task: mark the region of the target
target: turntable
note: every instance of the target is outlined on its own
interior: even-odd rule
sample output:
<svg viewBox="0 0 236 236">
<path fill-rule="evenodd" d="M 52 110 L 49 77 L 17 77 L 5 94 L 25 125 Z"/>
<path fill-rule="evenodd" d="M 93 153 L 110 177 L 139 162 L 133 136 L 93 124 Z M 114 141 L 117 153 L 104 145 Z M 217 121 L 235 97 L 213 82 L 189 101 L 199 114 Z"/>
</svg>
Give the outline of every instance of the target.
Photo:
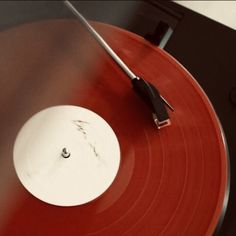
<svg viewBox="0 0 236 236">
<path fill-rule="evenodd" d="M 0 34 L 1 54 L 0 58 L 1 92 L 1 134 L 0 184 L 1 188 L 0 201 L 0 234 L 4 236 L 9 235 L 176 235 L 212 235 L 223 218 L 228 200 L 229 182 L 229 165 L 227 147 L 222 127 L 209 99 L 192 75 L 171 55 L 137 34 L 117 26 L 96 20 L 87 21 L 81 13 L 87 3 L 83 3 L 80 11 L 80 2 L 72 3 L 66 1 L 56 3 L 65 18 L 51 17 L 44 17 L 21 23 L 2 30 Z M 166 32 L 171 33 L 168 27 Z"/>
</svg>

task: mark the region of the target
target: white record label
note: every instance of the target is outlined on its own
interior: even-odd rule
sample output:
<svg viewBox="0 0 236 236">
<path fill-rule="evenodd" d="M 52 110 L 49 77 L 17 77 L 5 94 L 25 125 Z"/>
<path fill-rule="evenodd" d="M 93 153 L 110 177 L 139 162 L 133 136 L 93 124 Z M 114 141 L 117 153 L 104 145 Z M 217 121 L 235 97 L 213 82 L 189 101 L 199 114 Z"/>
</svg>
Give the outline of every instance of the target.
<svg viewBox="0 0 236 236">
<path fill-rule="evenodd" d="M 23 126 L 17 136 L 14 146 L 13 156 L 14 164 L 17 174 L 21 182 L 29 192 L 39 199 L 50 204 L 61 206 L 73 206 L 83 204 L 93 200 L 106 191 L 112 183 L 116 176 L 119 168 L 120 160 L 120 153 L 119 144 L 115 134 L 112 129 L 105 120 L 95 113 L 87 109 L 74 106 L 56 106 L 44 110 L 31 117 Z"/>
</svg>

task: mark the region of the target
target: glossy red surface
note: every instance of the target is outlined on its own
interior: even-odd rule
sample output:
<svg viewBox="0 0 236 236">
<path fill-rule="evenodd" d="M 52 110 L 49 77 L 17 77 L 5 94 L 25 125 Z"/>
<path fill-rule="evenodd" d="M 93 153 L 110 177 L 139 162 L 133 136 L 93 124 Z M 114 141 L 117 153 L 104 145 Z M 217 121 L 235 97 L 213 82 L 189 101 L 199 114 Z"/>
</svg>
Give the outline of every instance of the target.
<svg viewBox="0 0 236 236">
<path fill-rule="evenodd" d="M 149 110 L 132 89 L 129 79 L 87 32 L 75 20 L 51 20 L 24 25 L 0 33 L 0 67 L 1 87 L 4 88 L 0 95 L 1 129 L 2 135 L 0 139 L 1 148 L 0 155 L 0 236 L 21 235 L 27 236 L 38 235 L 140 235 L 212 235 L 221 213 L 227 181 L 227 156 L 218 120 L 207 98 L 189 73 L 169 55 L 163 51 L 152 46 L 139 36 L 115 27 L 98 23 L 93 24 L 117 53 L 137 75 L 153 83 L 161 93 L 175 108 L 175 112 L 169 112 L 172 125 L 161 130 L 156 129 Z M 70 104 L 88 108 L 102 116 L 111 126 L 117 135 L 121 149 L 121 165 L 117 177 L 111 187 L 99 198 L 85 205 L 74 207 L 56 207 L 40 201 L 27 192 L 18 180 L 13 165 L 12 150 L 17 133 L 26 120 L 35 113 L 47 107 L 64 104 Z"/>
</svg>

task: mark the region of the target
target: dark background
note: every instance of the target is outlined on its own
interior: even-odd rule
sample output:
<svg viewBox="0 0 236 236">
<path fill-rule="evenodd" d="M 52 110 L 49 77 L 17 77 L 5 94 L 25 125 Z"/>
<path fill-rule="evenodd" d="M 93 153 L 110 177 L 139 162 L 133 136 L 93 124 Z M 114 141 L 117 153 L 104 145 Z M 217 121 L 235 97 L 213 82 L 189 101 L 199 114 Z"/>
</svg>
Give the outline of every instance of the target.
<svg viewBox="0 0 236 236">
<path fill-rule="evenodd" d="M 217 113 L 223 127 L 228 145 L 230 159 L 231 173 L 230 191 L 228 207 L 222 225 L 217 230 L 217 234 L 229 236 L 236 235 L 236 188 L 234 188 L 236 176 L 236 159 L 235 161 L 236 148 L 236 106 L 236 31 L 176 4 L 172 2 L 160 1 L 71 1 L 84 16 L 91 20 L 96 20 L 116 25 L 143 36 L 154 33 L 159 23 L 163 22 L 174 31 L 164 48 L 169 53 L 179 61 L 193 75 L 209 97 Z M 0 31 L 27 22 L 50 18 L 75 18 L 66 8 L 62 2 L 56 1 L 0 1 Z"/>
</svg>

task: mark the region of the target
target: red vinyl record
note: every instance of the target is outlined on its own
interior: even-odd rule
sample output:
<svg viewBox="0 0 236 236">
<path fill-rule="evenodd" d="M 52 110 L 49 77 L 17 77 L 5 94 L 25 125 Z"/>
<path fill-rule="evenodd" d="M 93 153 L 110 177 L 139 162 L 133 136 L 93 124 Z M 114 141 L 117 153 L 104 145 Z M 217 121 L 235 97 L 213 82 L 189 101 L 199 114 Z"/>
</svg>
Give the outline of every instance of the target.
<svg viewBox="0 0 236 236">
<path fill-rule="evenodd" d="M 205 94 L 194 79 L 177 61 L 164 51 L 152 45 L 139 36 L 119 28 L 101 23 L 94 23 L 93 25 L 125 63 L 139 76 L 155 85 L 174 108 L 174 112 L 169 111 L 171 126 L 158 130 L 152 119 L 151 112 L 146 105 L 134 92 L 129 79 L 86 30 L 76 20 L 48 20 L 19 26 L 0 33 L 0 71 L 1 83 L 0 104 L 1 143 L 0 166 L 0 236 L 21 235 L 27 236 L 38 235 L 141 235 L 212 235 L 221 216 L 227 188 L 228 179 L 227 152 L 221 127 L 213 109 Z M 13 163 L 13 147 L 17 134 L 25 122 L 36 113 L 46 108 L 58 105 L 72 105 L 86 108 L 100 115 L 113 129 L 119 142 L 121 154 L 118 173 L 112 185 L 100 196 L 94 200 L 82 205 L 70 207 L 63 207 L 51 205 L 39 200 L 28 192 L 18 179 Z"/>
</svg>

